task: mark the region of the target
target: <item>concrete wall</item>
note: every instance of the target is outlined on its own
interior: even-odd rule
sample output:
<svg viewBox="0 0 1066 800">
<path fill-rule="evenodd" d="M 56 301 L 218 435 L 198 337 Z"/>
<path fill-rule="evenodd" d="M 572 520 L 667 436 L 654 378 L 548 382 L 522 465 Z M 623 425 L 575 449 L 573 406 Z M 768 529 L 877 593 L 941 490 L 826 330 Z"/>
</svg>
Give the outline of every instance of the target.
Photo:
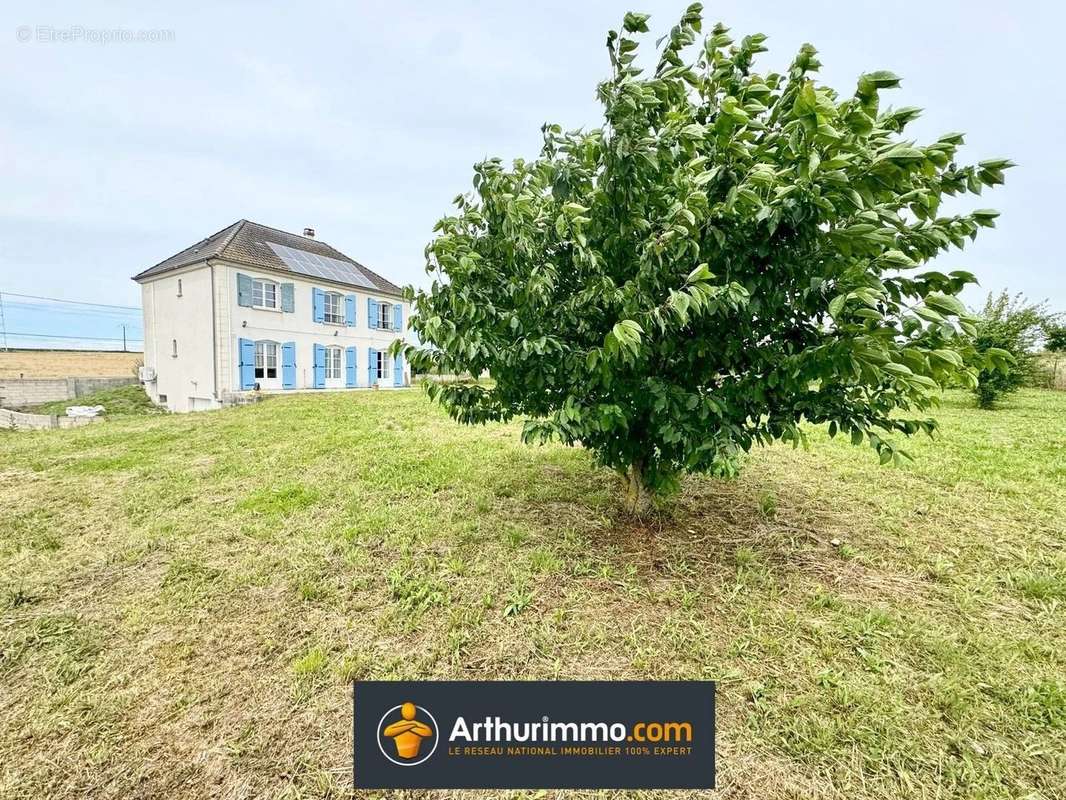
<svg viewBox="0 0 1066 800">
<path fill-rule="evenodd" d="M 71 417 L 52 415 L 22 413 L 0 408 L 0 428 L 10 428 L 18 430 L 31 430 L 76 427 L 102 421 L 103 417 Z"/>
<path fill-rule="evenodd" d="M 117 377 L 105 378 L 83 377 L 22 379 L 0 378 L 0 407 L 17 408 L 55 401 L 70 400 L 98 391 L 137 383 L 132 375 L 128 377 Z"/>
<path fill-rule="evenodd" d="M 395 339 L 405 337 L 411 313 L 410 304 L 381 293 L 360 291 L 319 279 L 310 280 L 291 273 L 276 273 L 213 260 L 210 265 L 203 264 L 171 273 L 142 284 L 145 334 L 144 366 L 156 369 L 156 380 L 145 385 L 152 400 L 178 412 L 218 408 L 224 399 L 241 391 L 238 364 L 239 338 L 278 343 L 279 370 L 276 379 L 259 379 L 262 392 L 283 391 L 280 370 L 280 344 L 291 341 L 296 343 L 296 390 L 313 388 L 313 345 L 357 347 L 356 387 L 368 387 L 368 349 L 385 350 Z M 237 274 L 294 285 L 294 312 L 288 312 L 238 306 Z M 312 293 L 314 288 L 356 295 L 356 323 L 355 327 L 313 322 Z M 367 317 L 368 297 L 403 306 L 403 332 L 370 329 Z M 345 389 L 343 377 L 326 381 L 326 389 Z M 410 384 L 409 366 L 404 364 L 403 384 Z M 395 384 L 391 375 L 381 386 L 389 389 Z M 183 281 L 179 297 L 177 280 Z M 172 355 L 176 339 L 178 356 Z"/>
</svg>

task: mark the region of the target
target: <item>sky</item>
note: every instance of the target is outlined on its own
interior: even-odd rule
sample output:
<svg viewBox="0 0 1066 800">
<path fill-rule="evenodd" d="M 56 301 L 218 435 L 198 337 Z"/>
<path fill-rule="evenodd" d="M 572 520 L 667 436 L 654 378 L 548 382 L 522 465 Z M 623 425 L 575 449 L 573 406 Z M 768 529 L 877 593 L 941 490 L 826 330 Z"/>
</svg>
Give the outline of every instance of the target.
<svg viewBox="0 0 1066 800">
<path fill-rule="evenodd" d="M 139 289 L 130 276 L 243 217 L 294 232 L 313 226 L 320 238 L 400 284 L 427 285 L 422 251 L 455 195 L 470 190 L 473 164 L 488 156 L 535 158 L 545 121 L 571 128 L 596 126 L 602 119 L 594 88 L 609 72 L 604 36 L 629 9 L 652 13 L 647 48 L 680 17 L 684 2 L 460 2 L 102 2 L 8 2 L 0 10 L 0 176 L 0 291 L 122 306 L 139 306 Z M 706 4 L 705 23 L 723 20 L 738 38 L 756 31 L 770 36 L 757 68 L 783 70 L 804 41 L 820 49 L 821 81 L 849 94 L 861 72 L 888 68 L 903 77 L 902 89 L 883 95 L 883 104 L 926 109 L 907 133 L 922 143 L 950 130 L 967 133 L 960 161 L 1006 156 L 1018 163 L 1002 186 L 957 207 L 1000 209 L 999 224 L 961 252 L 946 254 L 936 266 L 973 271 L 983 284 L 963 297 L 978 306 L 987 292 L 1008 288 L 1066 311 L 1066 289 L 1054 240 L 1066 171 L 1066 150 L 1056 144 L 1066 121 L 1058 35 L 1066 13 L 1050 2 L 866 1 L 720 0 Z M 23 309 L 10 304 L 6 322 L 48 333 L 119 337 L 122 321 L 86 308 L 80 323 L 76 308 L 23 299 Z M 114 28 L 144 41 L 104 41 Z"/>
</svg>

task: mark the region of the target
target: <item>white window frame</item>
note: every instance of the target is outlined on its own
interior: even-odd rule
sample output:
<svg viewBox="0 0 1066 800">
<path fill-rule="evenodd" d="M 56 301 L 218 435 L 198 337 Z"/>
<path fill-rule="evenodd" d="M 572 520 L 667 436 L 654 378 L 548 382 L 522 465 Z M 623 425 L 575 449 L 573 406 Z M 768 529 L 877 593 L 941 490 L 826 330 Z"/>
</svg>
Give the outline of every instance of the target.
<svg viewBox="0 0 1066 800">
<path fill-rule="evenodd" d="M 346 312 L 344 295 L 338 292 L 324 291 L 323 310 L 323 319 L 326 324 L 342 325 L 346 324 Z M 335 310 L 331 312 L 331 305 Z"/>
<path fill-rule="evenodd" d="M 391 360 L 387 351 L 382 350 L 378 350 L 376 354 L 377 356 L 377 374 L 379 380 L 386 380 L 391 378 Z"/>
<path fill-rule="evenodd" d="M 380 329 L 387 330 L 391 329 L 391 303 L 380 301 L 378 301 L 379 316 L 378 325 Z"/>
<path fill-rule="evenodd" d="M 267 310 L 280 310 L 280 284 L 266 279 L 252 278 L 252 307 Z M 270 287 L 271 302 L 267 303 L 268 287 Z"/>
<path fill-rule="evenodd" d="M 325 379 L 330 380 L 338 380 L 344 378 L 343 348 L 336 346 L 327 346 L 325 349 Z"/>
<path fill-rule="evenodd" d="M 260 340 L 255 342 L 254 376 L 256 380 L 276 380 L 280 375 L 278 356 L 278 343 L 270 340 Z M 273 376 L 268 373 L 272 368 L 274 372 Z"/>
</svg>

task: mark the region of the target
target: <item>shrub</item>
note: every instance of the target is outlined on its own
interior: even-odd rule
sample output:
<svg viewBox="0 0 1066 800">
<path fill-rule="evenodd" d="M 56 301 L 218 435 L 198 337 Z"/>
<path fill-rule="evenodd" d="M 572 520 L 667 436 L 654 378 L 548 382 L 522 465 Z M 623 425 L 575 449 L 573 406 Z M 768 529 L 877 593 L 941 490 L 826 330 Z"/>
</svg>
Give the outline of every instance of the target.
<svg viewBox="0 0 1066 800">
<path fill-rule="evenodd" d="M 977 384 L 974 389 L 978 407 L 990 409 L 1004 396 L 1037 379 L 1039 367 L 1035 352 L 1035 347 L 1045 328 L 1054 322 L 1055 316 L 1049 313 L 1045 303 L 1033 304 L 1020 294 L 1011 297 L 1005 290 L 996 295 L 990 293 L 983 309 L 977 317 L 976 330 L 973 340 L 975 358 L 979 360 L 991 350 L 1004 351 L 1010 354 L 1010 360 L 996 368 L 986 364 L 978 364 Z"/>
<path fill-rule="evenodd" d="M 1066 325 L 1060 324 L 1053 324 L 1045 326 L 1044 332 L 1045 349 L 1050 352 L 1057 353 L 1066 352 Z"/>
<path fill-rule="evenodd" d="M 901 137 L 919 109 L 880 110 L 880 93 L 901 83 L 890 71 L 864 73 L 852 95 L 842 95 L 812 79 L 820 65 L 814 48 L 805 44 L 784 74 L 753 71 L 765 37 L 756 33 L 735 44 L 724 25 L 716 25 L 690 62 L 683 57 L 702 29 L 701 7 L 696 3 L 666 37 L 652 75 L 637 67 L 637 34 L 647 31 L 647 15 L 630 13 L 606 41 L 613 74 L 598 89 L 606 123 L 592 130 L 564 132 L 560 125 L 544 125 L 542 154 L 534 161 L 490 159 L 474 166 L 473 193 L 455 198 L 456 212 L 441 219 L 426 254 L 433 287 L 416 293 L 413 325 L 423 345 L 395 344 L 417 369 L 490 376 L 493 381 L 428 386 L 431 395 L 463 424 L 526 416 L 525 441 L 554 440 L 590 448 L 600 463 L 628 477 L 628 507 L 638 510 L 686 470 L 735 475 L 740 456 L 755 444 L 804 441 L 801 419 L 875 447 L 883 464 L 904 456 L 888 435 L 932 431 L 935 421 L 898 414 L 929 410 L 941 385 L 960 373 L 972 384 L 976 369 L 964 366 L 969 318 L 956 295 L 975 278 L 968 272 L 921 271 L 923 263 L 994 225 L 995 210 L 942 215 L 942 198 L 999 184 L 1011 162 L 999 158 L 964 167 L 955 160 L 963 135 L 951 132 L 924 146 Z"/>
</svg>

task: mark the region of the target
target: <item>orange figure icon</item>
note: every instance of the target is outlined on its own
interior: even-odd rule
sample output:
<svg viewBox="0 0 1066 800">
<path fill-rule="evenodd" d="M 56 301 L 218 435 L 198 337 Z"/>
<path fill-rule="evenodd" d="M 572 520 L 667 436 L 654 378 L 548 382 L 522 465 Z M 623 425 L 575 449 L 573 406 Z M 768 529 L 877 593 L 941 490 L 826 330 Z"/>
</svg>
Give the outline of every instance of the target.
<svg viewBox="0 0 1066 800">
<path fill-rule="evenodd" d="M 417 708 L 412 702 L 405 702 L 401 707 L 402 720 L 388 725 L 383 732 L 384 737 L 393 738 L 400 758 L 411 759 L 417 757 L 423 738 L 433 736 L 433 730 L 430 726 L 415 719 Z"/>
</svg>

